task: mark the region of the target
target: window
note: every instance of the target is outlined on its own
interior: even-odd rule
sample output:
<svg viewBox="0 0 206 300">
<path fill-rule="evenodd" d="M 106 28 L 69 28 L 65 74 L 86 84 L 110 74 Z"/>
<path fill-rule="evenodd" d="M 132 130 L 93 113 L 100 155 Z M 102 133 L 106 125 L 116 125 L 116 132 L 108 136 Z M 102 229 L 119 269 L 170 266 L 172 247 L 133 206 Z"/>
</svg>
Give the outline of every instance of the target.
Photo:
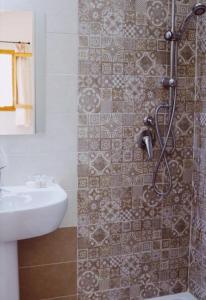
<svg viewBox="0 0 206 300">
<path fill-rule="evenodd" d="M 28 98 L 28 94 L 32 92 L 30 73 L 28 74 L 29 70 L 24 65 L 20 67 L 18 63 L 20 58 L 22 59 L 22 65 L 27 60 L 28 63 L 32 56 L 32 53 L 22 53 L 16 52 L 12 50 L 0 50 L 0 111 L 15 111 L 17 107 L 20 108 L 31 109 L 32 105 L 26 103 L 22 104 L 19 98 L 19 94 L 23 94 Z M 17 74 L 21 73 L 21 81 L 17 84 Z M 29 79 L 26 83 L 24 79 L 27 77 Z M 27 99 L 28 103 L 32 100 Z"/>
<path fill-rule="evenodd" d="M 0 110 L 15 110 L 15 88 L 16 84 L 15 67 L 15 52 L 11 50 L 0 50 Z"/>
</svg>

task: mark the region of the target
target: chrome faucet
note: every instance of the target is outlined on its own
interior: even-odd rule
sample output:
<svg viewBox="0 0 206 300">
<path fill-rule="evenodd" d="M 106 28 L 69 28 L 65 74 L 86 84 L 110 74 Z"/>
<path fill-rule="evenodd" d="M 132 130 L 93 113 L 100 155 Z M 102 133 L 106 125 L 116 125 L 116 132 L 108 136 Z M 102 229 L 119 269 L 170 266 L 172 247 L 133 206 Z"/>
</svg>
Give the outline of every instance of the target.
<svg viewBox="0 0 206 300">
<path fill-rule="evenodd" d="M 138 139 L 139 147 L 143 149 L 144 150 L 146 149 L 148 156 L 148 160 L 152 160 L 153 158 L 153 147 L 155 143 L 155 136 L 154 123 L 154 119 L 152 116 L 148 116 L 144 118 L 143 123 L 145 126 L 145 127 L 140 134 L 139 138 Z"/>
<path fill-rule="evenodd" d="M 144 130 L 141 134 L 139 141 L 139 145 L 142 149 L 146 149 L 148 156 L 148 160 L 152 160 L 153 158 L 153 148 L 154 138 L 150 129 L 146 130 L 148 129 Z"/>
<path fill-rule="evenodd" d="M 147 135 L 143 136 L 142 140 L 145 145 L 147 152 L 148 156 L 148 160 L 152 160 L 153 158 L 153 151 L 152 138 L 150 130 Z"/>
</svg>

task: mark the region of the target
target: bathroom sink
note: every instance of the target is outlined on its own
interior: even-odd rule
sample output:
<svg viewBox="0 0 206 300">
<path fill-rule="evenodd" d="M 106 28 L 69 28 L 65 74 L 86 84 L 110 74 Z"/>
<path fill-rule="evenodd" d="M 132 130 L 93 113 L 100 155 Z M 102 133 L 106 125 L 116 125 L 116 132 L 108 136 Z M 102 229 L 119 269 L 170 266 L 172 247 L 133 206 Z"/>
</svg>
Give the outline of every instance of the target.
<svg viewBox="0 0 206 300">
<path fill-rule="evenodd" d="M 67 205 L 67 195 L 61 187 L 57 185 L 53 185 L 52 187 L 46 188 L 33 189 L 22 186 L 16 187 L 4 187 L 0 196 L 0 242 L 5 242 L 25 239 L 46 234 L 58 228 L 59 225 L 64 215 Z"/>
<path fill-rule="evenodd" d="M 47 188 L 32 189 L 24 186 L 8 187 L 3 188 L 0 193 L 0 279 L 0 299 L 5 300 L 19 300 L 18 262 L 17 241 L 18 240 L 30 238 L 46 234 L 57 229 L 65 214 L 67 206 L 67 196 L 64 190 L 59 185 L 53 185 Z"/>
</svg>

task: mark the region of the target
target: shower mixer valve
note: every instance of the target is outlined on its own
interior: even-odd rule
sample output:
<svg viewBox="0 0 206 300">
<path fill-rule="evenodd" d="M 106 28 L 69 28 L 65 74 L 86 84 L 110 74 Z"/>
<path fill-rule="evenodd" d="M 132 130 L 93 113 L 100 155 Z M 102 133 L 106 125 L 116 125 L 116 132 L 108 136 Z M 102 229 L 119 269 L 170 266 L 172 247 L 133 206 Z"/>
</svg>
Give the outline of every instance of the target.
<svg viewBox="0 0 206 300">
<path fill-rule="evenodd" d="M 152 160 L 153 158 L 153 147 L 155 143 L 155 136 L 154 125 L 154 121 L 153 117 L 149 116 L 144 118 L 144 125 L 148 127 L 148 129 L 144 129 L 141 133 L 139 137 L 138 144 L 139 142 L 139 147 L 147 151 L 148 156 L 148 160 Z"/>
<path fill-rule="evenodd" d="M 152 130 L 148 129 L 144 129 L 140 135 L 139 140 L 139 147 L 147 151 L 148 156 L 148 160 L 152 160 L 153 158 L 153 148 L 155 140 L 154 134 L 153 134 Z"/>
</svg>

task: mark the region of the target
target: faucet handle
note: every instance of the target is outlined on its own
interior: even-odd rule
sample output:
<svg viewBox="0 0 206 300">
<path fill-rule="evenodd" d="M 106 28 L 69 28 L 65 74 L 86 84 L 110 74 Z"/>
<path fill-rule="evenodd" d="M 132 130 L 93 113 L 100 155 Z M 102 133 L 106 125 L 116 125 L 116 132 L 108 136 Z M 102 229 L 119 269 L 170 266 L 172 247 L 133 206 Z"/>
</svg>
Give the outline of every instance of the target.
<svg viewBox="0 0 206 300">
<path fill-rule="evenodd" d="M 147 151 L 148 156 L 148 160 L 152 160 L 153 158 L 153 151 L 154 137 L 151 131 L 151 130 L 147 129 L 149 130 L 144 130 L 141 134 L 139 140 L 139 145 L 142 149 L 146 149 Z"/>
<path fill-rule="evenodd" d="M 146 135 L 148 136 L 143 136 L 142 140 L 145 145 L 148 155 L 148 160 L 152 160 L 153 158 L 153 150 L 152 139 L 151 135 Z"/>
<path fill-rule="evenodd" d="M 151 116 L 148 116 L 144 117 L 143 121 L 144 125 L 150 127 L 154 127 L 154 118 Z"/>
</svg>

